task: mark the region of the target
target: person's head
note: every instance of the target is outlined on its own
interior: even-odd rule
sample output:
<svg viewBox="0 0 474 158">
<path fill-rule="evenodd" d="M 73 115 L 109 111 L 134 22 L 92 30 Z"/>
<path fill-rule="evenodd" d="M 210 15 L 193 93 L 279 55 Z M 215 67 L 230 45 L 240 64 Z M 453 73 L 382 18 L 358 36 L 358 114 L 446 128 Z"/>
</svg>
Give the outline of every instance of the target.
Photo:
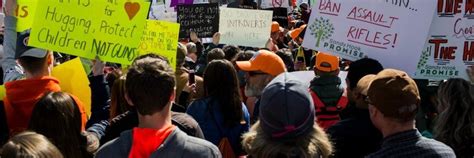
<svg viewBox="0 0 474 158">
<path fill-rule="evenodd" d="M 187 52 L 187 56 L 193 60 L 195 62 L 196 62 L 199 55 L 197 51 L 197 47 L 195 43 L 191 42 L 190 42 L 186 44 Z"/>
<path fill-rule="evenodd" d="M 130 105 L 128 103 L 125 98 L 125 94 L 126 92 L 125 90 L 126 76 L 121 76 L 121 77 L 115 80 L 112 87 L 110 99 L 110 114 L 109 118 L 111 119 L 132 109 L 133 107 Z"/>
<path fill-rule="evenodd" d="M 441 83 L 438 92 L 438 103 L 437 107 L 439 114 L 437 123 L 434 130 L 434 138 L 452 147 L 457 154 L 470 149 L 463 143 L 467 140 L 472 139 L 472 135 L 474 132 L 474 88 L 468 81 L 458 78 L 453 78 Z"/>
<path fill-rule="evenodd" d="M 278 39 L 279 39 L 280 34 L 282 29 L 279 24 L 278 22 L 274 21 L 273 20 L 271 27 L 271 32 L 270 36 L 274 41 Z"/>
<path fill-rule="evenodd" d="M 216 48 L 212 49 L 212 50 L 208 52 L 207 57 L 206 55 L 207 63 L 208 63 L 214 60 L 225 59 L 225 54 L 223 50 L 219 48 Z"/>
<path fill-rule="evenodd" d="M 361 78 L 352 92 L 354 96 L 355 100 L 355 104 L 357 108 L 364 109 L 368 109 L 367 94 L 368 89 L 370 84 L 375 77 L 377 75 L 370 74 Z"/>
<path fill-rule="evenodd" d="M 226 60 L 214 60 L 209 63 L 205 70 L 203 75 L 204 83 L 204 88 L 206 95 L 211 97 L 217 101 L 221 107 L 221 111 L 224 117 L 224 123 L 229 126 L 239 123 L 243 120 L 242 115 L 242 102 L 241 97 L 239 91 L 240 86 L 239 86 L 237 74 L 235 69 L 231 62 Z"/>
<path fill-rule="evenodd" d="M 327 136 L 324 132 L 315 122 L 315 110 L 311 95 L 309 93 L 306 86 L 294 76 L 286 72 L 281 74 L 271 81 L 263 91 L 261 99 L 260 110 L 260 116 L 259 120 L 248 133 L 244 135 L 243 145 L 245 149 L 251 156 L 258 157 L 314 157 L 319 154 L 323 157 L 327 157 L 332 153 L 332 148 Z"/>
<path fill-rule="evenodd" d="M 286 49 L 281 49 L 277 51 L 276 52 L 276 53 L 283 61 L 285 65 L 288 72 L 292 72 L 295 71 L 294 65 L 294 61 L 293 56 L 290 50 Z"/>
<path fill-rule="evenodd" d="M 239 61 L 235 64 L 242 70 L 247 72 L 246 76 L 246 80 L 245 95 L 249 97 L 254 96 L 260 96 L 263 89 L 273 78 L 282 73 L 286 71 L 285 65 L 282 59 L 277 55 L 275 53 L 264 50 L 261 50 L 253 56 L 249 61 Z"/>
<path fill-rule="evenodd" d="M 55 62 L 53 52 L 38 48 L 28 46 L 29 37 L 31 32 L 28 30 L 21 33 L 20 34 L 17 40 L 16 46 L 15 59 L 17 59 L 19 64 L 22 66 L 26 74 L 26 78 L 31 78 L 50 75 Z"/>
<path fill-rule="evenodd" d="M 405 72 L 393 69 L 385 69 L 377 74 L 370 84 L 367 94 L 368 98 L 370 116 L 373 123 L 382 133 L 387 132 L 391 132 L 385 130 L 396 130 L 400 128 L 414 128 L 414 120 L 421 102 L 419 92 L 415 81 L 408 76 Z"/>
<path fill-rule="evenodd" d="M 306 30 L 306 25 L 302 25 L 297 28 L 290 31 L 289 30 L 289 34 L 291 38 L 294 41 L 299 45 L 301 45 L 303 41 L 304 37 L 304 34 Z"/>
<path fill-rule="evenodd" d="M 359 80 L 363 77 L 369 74 L 376 74 L 383 70 L 384 69 L 383 67 L 377 60 L 369 58 L 363 58 L 351 63 L 349 66 L 348 71 L 347 69 L 346 84 L 347 84 L 346 89 L 348 93 L 348 98 L 351 102 L 355 102 L 355 98 L 351 91 L 356 87 L 356 86 Z"/>
<path fill-rule="evenodd" d="M 135 107 L 140 115 L 152 115 L 159 113 L 165 115 L 170 115 L 171 101 L 173 101 L 175 97 L 175 86 L 176 82 L 174 73 L 167 60 L 160 56 L 149 54 L 147 55 L 143 55 L 134 60 L 128 71 L 125 85 L 127 102 L 131 105 Z"/>
<path fill-rule="evenodd" d="M 338 57 L 327 53 L 320 52 L 316 54 L 316 59 L 314 67 L 314 71 L 315 75 L 320 76 L 337 76 L 339 73 L 339 59 Z"/>
<path fill-rule="evenodd" d="M 179 68 L 183 66 L 185 62 L 185 58 L 187 53 L 187 50 L 185 45 L 181 43 L 178 43 L 177 53 L 176 58 L 176 68 Z"/>
<path fill-rule="evenodd" d="M 86 148 L 87 142 L 85 137 L 81 133 L 82 118 L 78 106 L 72 97 L 68 94 L 64 92 L 47 92 L 36 104 L 32 113 L 28 129 L 43 135 L 51 140 L 52 143 L 56 145 L 61 152 L 66 157 L 83 157 L 88 155 Z"/>
<path fill-rule="evenodd" d="M 307 11 L 309 7 L 308 3 L 301 3 L 299 6 L 299 7 L 301 10 L 302 11 Z"/>
<path fill-rule="evenodd" d="M 2 148 L 0 155 L 0 157 L 5 158 L 62 158 L 63 156 L 56 146 L 54 145 L 44 136 L 35 132 L 26 131 L 16 135 L 9 139 L 9 140 Z"/>
<path fill-rule="evenodd" d="M 230 61 L 241 51 L 239 47 L 235 45 L 227 45 L 222 48 L 224 49 L 222 49 L 225 55 L 225 59 L 229 61 Z"/>
</svg>

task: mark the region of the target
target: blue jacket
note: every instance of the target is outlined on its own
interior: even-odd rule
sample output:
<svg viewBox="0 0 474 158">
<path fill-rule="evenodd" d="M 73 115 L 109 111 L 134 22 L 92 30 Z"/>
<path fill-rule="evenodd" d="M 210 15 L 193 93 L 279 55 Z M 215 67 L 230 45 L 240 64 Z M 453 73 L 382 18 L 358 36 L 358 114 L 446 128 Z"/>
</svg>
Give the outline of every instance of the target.
<svg viewBox="0 0 474 158">
<path fill-rule="evenodd" d="M 192 103 L 187 110 L 187 114 L 191 115 L 198 123 L 202 130 L 206 139 L 216 145 L 218 145 L 221 139 L 226 135 L 230 142 L 235 154 L 244 153 L 241 145 L 241 136 L 249 130 L 250 125 L 249 114 L 246 106 L 242 103 L 243 116 L 246 123 L 244 124 L 238 124 L 230 128 L 224 126 L 224 120 L 222 114 L 218 105 L 217 101 L 211 101 L 211 97 L 205 97 L 205 98 L 197 100 Z M 210 109 L 212 112 L 214 117 L 211 116 Z M 218 124 L 217 126 L 216 121 Z"/>
</svg>

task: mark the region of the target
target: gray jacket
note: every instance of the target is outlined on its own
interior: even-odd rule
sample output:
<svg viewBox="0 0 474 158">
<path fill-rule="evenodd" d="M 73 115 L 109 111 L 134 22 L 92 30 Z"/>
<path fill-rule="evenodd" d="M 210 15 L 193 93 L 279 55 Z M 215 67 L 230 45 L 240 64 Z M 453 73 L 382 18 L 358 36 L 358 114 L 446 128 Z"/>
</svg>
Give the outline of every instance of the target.
<svg viewBox="0 0 474 158">
<path fill-rule="evenodd" d="M 16 62 L 15 56 L 16 42 L 17 38 L 16 25 L 17 21 L 16 17 L 10 16 L 6 16 L 4 19 L 5 30 L 4 35 L 4 43 L 3 47 L 4 51 L 4 54 L 1 65 L 3 69 L 4 74 L 3 75 L 4 82 L 8 82 L 18 80 L 24 77 L 23 70 L 21 66 Z"/>
<path fill-rule="evenodd" d="M 150 157 L 160 157 L 185 158 L 189 157 L 196 158 L 220 158 L 222 157 L 219 150 L 216 146 L 209 142 L 205 140 L 186 135 L 186 134 L 177 128 L 164 140 L 162 145 L 154 152 L 152 153 Z M 128 130 L 121 133 L 120 137 L 113 140 L 107 143 L 99 149 L 95 157 L 98 158 L 107 158 L 111 157 L 116 158 L 128 158 L 129 154 L 132 144 L 132 139 L 133 135 L 131 130 Z"/>
</svg>

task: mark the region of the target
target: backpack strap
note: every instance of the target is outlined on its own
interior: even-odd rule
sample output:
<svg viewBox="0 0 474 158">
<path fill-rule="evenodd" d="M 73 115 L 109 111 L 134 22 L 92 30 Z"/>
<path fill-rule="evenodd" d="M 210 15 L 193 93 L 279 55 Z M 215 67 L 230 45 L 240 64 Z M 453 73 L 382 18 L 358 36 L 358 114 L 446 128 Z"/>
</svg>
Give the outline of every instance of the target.
<svg viewBox="0 0 474 158">
<path fill-rule="evenodd" d="M 347 92 L 344 88 L 344 91 L 340 97 L 336 105 L 337 106 L 326 106 L 318 96 L 313 90 L 309 89 L 309 91 L 312 97 L 315 107 L 316 112 L 319 113 L 323 113 L 329 115 L 333 114 L 337 114 L 345 108 L 346 108 L 348 102 L 347 93 Z"/>
</svg>

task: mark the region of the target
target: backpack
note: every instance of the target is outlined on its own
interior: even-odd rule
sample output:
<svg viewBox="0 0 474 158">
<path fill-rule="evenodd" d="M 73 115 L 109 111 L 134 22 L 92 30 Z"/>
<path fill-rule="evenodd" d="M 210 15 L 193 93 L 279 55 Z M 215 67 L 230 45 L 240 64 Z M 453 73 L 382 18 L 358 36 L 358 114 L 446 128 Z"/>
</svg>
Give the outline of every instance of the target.
<svg viewBox="0 0 474 158">
<path fill-rule="evenodd" d="M 344 90 L 337 103 L 336 106 L 326 106 L 322 100 L 320 99 L 316 93 L 310 89 L 310 93 L 312 97 L 315 109 L 315 111 L 317 118 L 317 122 L 319 126 L 326 130 L 331 126 L 335 124 L 340 120 L 339 113 L 344 109 L 345 109 L 348 103 L 348 99 L 346 95 L 347 92 Z"/>
</svg>

